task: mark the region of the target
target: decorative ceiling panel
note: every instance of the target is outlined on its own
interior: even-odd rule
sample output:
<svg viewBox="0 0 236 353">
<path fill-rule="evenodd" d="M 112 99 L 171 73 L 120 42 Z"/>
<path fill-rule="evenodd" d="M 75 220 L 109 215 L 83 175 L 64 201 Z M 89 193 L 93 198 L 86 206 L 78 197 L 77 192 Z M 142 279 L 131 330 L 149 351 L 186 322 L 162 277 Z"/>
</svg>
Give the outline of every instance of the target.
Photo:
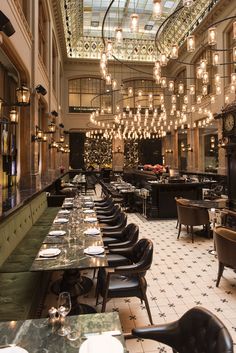
<svg viewBox="0 0 236 353">
<path fill-rule="evenodd" d="M 123 32 L 123 43 L 122 47 L 114 47 L 114 55 L 121 60 L 150 62 L 156 59 L 155 37 L 158 30 L 165 19 L 176 10 L 178 6 L 182 6 L 182 0 L 162 0 L 162 17 L 154 20 L 152 11 L 153 5 L 153 0 L 115 0 L 112 5 L 107 15 L 104 27 L 104 37 L 114 39 L 116 28 L 121 27 Z M 102 25 L 105 13 L 111 2 L 110 0 L 60 0 L 61 11 L 64 28 L 67 56 L 71 58 L 90 59 L 99 59 L 103 49 L 102 32 Z M 181 43 L 191 28 L 193 28 L 197 18 L 202 16 L 208 7 L 212 0 L 195 0 L 194 5 L 190 8 L 185 8 L 178 13 L 163 29 L 158 40 L 158 46 L 162 51 L 166 51 L 173 41 Z M 130 29 L 130 17 L 133 12 L 139 14 L 139 29 L 138 33 L 132 33 Z"/>
</svg>

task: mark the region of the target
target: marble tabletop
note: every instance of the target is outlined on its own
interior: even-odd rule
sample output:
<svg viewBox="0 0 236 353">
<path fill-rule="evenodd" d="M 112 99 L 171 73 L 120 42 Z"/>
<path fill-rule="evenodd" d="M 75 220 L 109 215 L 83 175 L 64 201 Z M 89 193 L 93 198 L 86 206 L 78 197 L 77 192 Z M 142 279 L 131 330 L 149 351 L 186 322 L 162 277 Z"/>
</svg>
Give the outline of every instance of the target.
<svg viewBox="0 0 236 353">
<path fill-rule="evenodd" d="M 86 219 L 95 218 L 96 214 L 88 214 L 84 213 L 85 209 L 80 204 L 79 206 L 69 210 L 64 214 L 59 211 L 53 223 L 49 232 L 43 241 L 43 243 L 31 267 L 30 271 L 46 271 L 70 269 L 83 269 L 103 267 L 108 266 L 107 258 L 105 252 L 100 254 L 93 255 L 89 255 L 83 252 L 85 249 L 92 246 L 103 246 L 102 236 L 101 233 L 94 235 L 88 235 L 84 233 L 89 230 L 99 230 L 97 222 L 86 222 Z M 53 249 L 58 252 L 57 256 L 45 258 L 40 256 L 42 250 L 44 251 L 47 249 Z M 54 231 L 63 231 L 65 235 L 56 235 L 58 236 L 48 235 Z M 69 220 L 65 223 L 57 223 L 58 218 L 59 219 Z"/>
<path fill-rule="evenodd" d="M 24 349 L 29 353 L 78 353 L 81 345 L 88 337 L 100 334 L 104 335 L 107 334 L 112 335 L 120 341 L 124 348 L 124 353 L 126 352 L 125 344 L 118 313 L 116 311 L 111 313 L 101 313 L 85 315 L 69 316 L 66 319 L 65 324 L 74 332 L 78 332 L 78 339 L 72 341 L 65 337 L 60 337 L 57 333 L 59 326 L 58 322 L 52 325 L 47 319 L 36 319 L 21 321 L 0 322 L 0 329 L 1 333 L 0 338 L 0 347 L 9 344 L 15 345 Z"/>
</svg>

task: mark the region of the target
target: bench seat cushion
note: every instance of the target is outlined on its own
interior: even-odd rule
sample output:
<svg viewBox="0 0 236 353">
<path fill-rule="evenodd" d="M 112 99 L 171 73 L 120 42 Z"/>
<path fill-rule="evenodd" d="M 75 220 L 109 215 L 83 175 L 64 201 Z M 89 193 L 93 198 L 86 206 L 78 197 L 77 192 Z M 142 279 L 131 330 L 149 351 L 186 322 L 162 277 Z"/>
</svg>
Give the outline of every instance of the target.
<svg viewBox="0 0 236 353">
<path fill-rule="evenodd" d="M 45 288 L 42 278 L 43 273 L 20 272 L 22 273 L 0 273 L 0 315 L 1 321 L 22 320 L 28 318 L 37 317 L 37 310 L 39 310 L 42 302 L 43 295 L 42 294 L 42 289 Z"/>
<path fill-rule="evenodd" d="M 0 268 L 0 273 L 7 272 L 24 272 L 29 271 L 33 261 L 37 254 L 41 246 L 43 240 L 49 231 L 52 223 L 59 209 L 57 208 L 50 208 L 45 210 L 36 223 L 31 228 L 27 233 L 23 240 L 22 240 Z"/>
</svg>

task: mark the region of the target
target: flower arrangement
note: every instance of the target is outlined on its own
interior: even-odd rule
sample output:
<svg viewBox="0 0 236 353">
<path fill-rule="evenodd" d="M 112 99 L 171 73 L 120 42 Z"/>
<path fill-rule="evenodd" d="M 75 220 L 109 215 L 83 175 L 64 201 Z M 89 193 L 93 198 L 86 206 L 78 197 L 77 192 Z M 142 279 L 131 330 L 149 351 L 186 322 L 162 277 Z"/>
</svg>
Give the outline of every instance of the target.
<svg viewBox="0 0 236 353">
<path fill-rule="evenodd" d="M 151 171 L 155 173 L 156 174 L 161 174 L 165 172 L 166 172 L 166 170 L 165 166 L 163 166 L 159 164 L 154 165 L 148 164 L 144 165 L 144 170 Z"/>
</svg>

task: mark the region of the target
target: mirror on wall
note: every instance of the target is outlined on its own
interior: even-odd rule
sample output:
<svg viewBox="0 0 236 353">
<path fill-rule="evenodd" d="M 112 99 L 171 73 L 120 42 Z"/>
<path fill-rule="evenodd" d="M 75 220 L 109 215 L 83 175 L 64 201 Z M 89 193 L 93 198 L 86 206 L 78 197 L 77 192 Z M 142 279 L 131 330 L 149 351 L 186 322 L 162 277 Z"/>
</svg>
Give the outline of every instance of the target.
<svg viewBox="0 0 236 353">
<path fill-rule="evenodd" d="M 179 170 L 183 171 L 187 170 L 187 158 L 188 154 L 187 145 L 187 130 L 183 130 L 178 133 L 178 166 Z"/>
<path fill-rule="evenodd" d="M 199 134 L 200 141 L 199 142 L 199 147 L 202 158 L 202 166 L 201 166 L 203 171 L 205 172 L 212 173 L 217 173 L 218 169 L 218 132 L 217 127 L 215 122 L 213 122 L 212 125 L 205 127 L 200 129 Z"/>
</svg>

